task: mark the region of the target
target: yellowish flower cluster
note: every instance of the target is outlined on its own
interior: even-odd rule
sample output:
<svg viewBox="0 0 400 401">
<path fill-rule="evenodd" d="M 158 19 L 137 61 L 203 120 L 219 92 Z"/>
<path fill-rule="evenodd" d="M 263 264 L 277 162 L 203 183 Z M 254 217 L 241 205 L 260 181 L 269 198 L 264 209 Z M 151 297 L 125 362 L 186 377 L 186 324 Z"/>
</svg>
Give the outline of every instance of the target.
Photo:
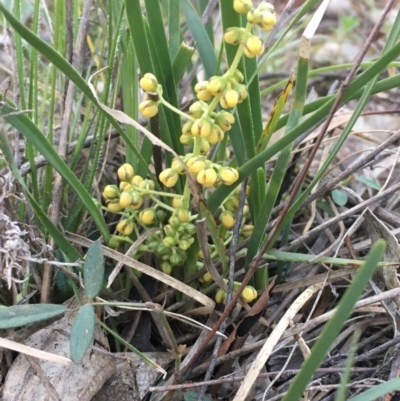
<svg viewBox="0 0 400 401">
<path fill-rule="evenodd" d="M 271 3 L 265 2 L 261 2 L 258 7 L 254 8 L 251 0 L 234 0 L 234 10 L 240 14 L 246 14 L 246 17 L 249 24 L 259 26 L 264 31 L 270 31 L 276 25 L 276 17 L 274 7 Z M 229 44 L 235 45 L 242 44 L 245 55 L 250 58 L 257 56 L 262 55 L 265 49 L 264 48 L 263 42 L 258 36 L 254 35 L 247 29 L 240 27 L 232 27 L 227 29 L 224 35 L 224 40 Z"/>
<path fill-rule="evenodd" d="M 121 241 L 132 241 L 128 238 L 135 230 L 135 221 L 144 226 L 161 225 L 164 229 L 152 235 L 138 248 L 140 252 L 153 252 L 163 261 L 161 267 L 165 273 L 170 274 L 174 266 L 182 265 L 187 258 L 186 252 L 193 243 L 196 230 L 195 226 L 190 222 L 191 218 L 190 212 L 182 206 L 182 197 L 178 195 L 173 198 L 174 211 L 167 224 L 163 224 L 166 216 L 165 212 L 156 208 L 160 206 L 172 211 L 169 206 L 153 197 L 159 193 L 154 190 L 154 181 L 135 175 L 133 167 L 127 162 L 118 168 L 119 187 L 115 185 L 107 185 L 104 189 L 102 194 L 106 204 L 106 210 L 113 213 L 118 213 L 122 215 L 122 219 L 118 222 L 116 229 L 117 235 L 112 236 L 108 246 L 118 247 Z M 156 202 L 154 206 L 145 208 L 139 211 L 143 204 L 146 197 L 151 201 Z"/>
<path fill-rule="evenodd" d="M 182 158 L 183 160 L 194 177 L 196 177 L 197 181 L 206 188 L 209 188 L 213 186 L 217 186 L 222 183 L 226 185 L 230 185 L 237 181 L 239 177 L 238 171 L 232 167 L 224 166 L 212 162 L 202 155 L 194 156 L 191 153 Z M 159 176 L 160 181 L 167 187 L 173 187 L 177 182 L 180 174 L 184 174 L 185 171 L 177 160 L 173 160 L 171 167 L 162 171 Z"/>
<path fill-rule="evenodd" d="M 233 6 L 236 12 L 246 16 L 247 22 L 246 27 L 232 27 L 226 30 L 224 37 L 226 43 L 239 46 L 235 57 L 228 70 L 221 76 L 213 76 L 207 80 L 198 82 L 194 88 L 198 100 L 191 105 L 187 114 L 167 102 L 162 95 L 162 88 L 153 74 L 147 72 L 140 80 L 140 86 L 144 93 L 144 98 L 138 107 L 144 117 L 151 118 L 157 115 L 160 104 L 171 109 L 184 119 L 180 139 L 181 144 L 192 148 L 179 160 L 175 159 L 159 175 L 160 182 L 167 188 L 173 188 L 177 183 L 180 176 L 188 172 L 206 189 L 222 185 L 232 185 L 239 180 L 239 173 L 235 168 L 216 162 L 208 155 L 212 146 L 222 141 L 235 122 L 234 113 L 226 109 L 233 109 L 248 98 L 249 93 L 245 83 L 245 77 L 238 67 L 243 54 L 250 58 L 261 55 L 264 51 L 263 40 L 251 32 L 256 25 L 264 31 L 270 31 L 277 22 L 273 5 L 262 1 L 257 7 L 253 6 L 252 0 L 233 0 Z M 190 222 L 196 217 L 190 214 L 190 192 L 187 181 L 182 195 L 155 191 L 155 182 L 136 175 L 132 166 L 124 163 L 118 170 L 119 186 L 109 185 L 102 191 L 106 202 L 106 210 L 123 215 L 121 221 L 117 224 L 116 231 L 127 239 L 133 233 L 139 235 L 135 222 L 145 227 L 158 225 L 162 229 L 153 234 L 138 248 L 139 252 L 152 252 L 162 261 L 161 270 L 169 275 L 175 266 L 182 266 L 187 258 L 186 253 L 195 240 L 196 227 Z M 221 207 L 219 218 L 219 231 L 226 245 L 231 241 L 239 200 L 239 187 L 230 194 Z M 249 208 L 246 203 L 239 233 L 244 237 L 251 237 L 254 228 L 249 218 Z M 257 296 L 256 289 L 247 285 L 240 297 L 246 302 L 252 302 Z M 224 302 L 227 295 L 221 288 L 216 295 L 217 302 Z M 162 202 L 160 197 L 173 196 L 172 207 Z M 199 280 L 204 283 L 212 282 L 212 276 L 207 272 Z M 212 259 L 217 256 L 215 246 L 211 243 L 209 246 Z M 158 208 L 163 208 L 172 213 L 166 224 L 166 213 Z M 200 269 L 203 264 L 200 260 L 196 263 Z M 151 207 L 142 208 L 146 197 L 146 205 Z M 235 283 L 235 291 L 241 283 Z M 229 160 L 229 154 L 222 160 Z M 202 259 L 201 251 L 198 259 Z"/>
<path fill-rule="evenodd" d="M 228 74 L 221 76 L 212 76 L 209 80 L 200 82 L 196 84 L 195 88 L 198 100 L 205 101 L 218 96 L 221 107 L 226 108 L 234 108 L 239 103 L 240 103 L 248 97 L 247 87 L 243 84 L 244 76 L 239 70 L 235 70 L 232 75 Z M 225 130 L 230 129 L 230 124 L 233 124 L 234 120 L 228 122 L 229 128 Z"/>
</svg>

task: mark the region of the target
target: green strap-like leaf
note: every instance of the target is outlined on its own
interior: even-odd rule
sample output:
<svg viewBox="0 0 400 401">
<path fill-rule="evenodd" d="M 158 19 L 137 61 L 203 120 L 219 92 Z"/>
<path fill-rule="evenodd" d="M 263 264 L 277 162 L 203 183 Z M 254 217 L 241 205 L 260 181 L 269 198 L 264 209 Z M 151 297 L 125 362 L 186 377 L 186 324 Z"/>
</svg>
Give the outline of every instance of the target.
<svg viewBox="0 0 400 401">
<path fill-rule="evenodd" d="M 69 243 L 55 225 L 51 221 L 47 215 L 36 201 L 27 187 L 25 182 L 19 172 L 14 160 L 12 152 L 4 133 L 1 129 L 0 131 L 0 147 L 3 152 L 7 162 L 14 176 L 21 186 L 31 205 L 34 211 L 36 216 L 53 238 L 56 243 L 69 259 L 73 262 L 79 259 L 80 255 L 76 249 Z"/>
<path fill-rule="evenodd" d="M 329 101 L 325 103 L 314 113 L 310 117 L 303 121 L 286 135 L 240 167 L 239 172 L 239 180 L 234 184 L 238 185 L 255 170 L 259 167 L 263 166 L 265 162 L 275 155 L 299 136 L 323 120 L 328 114 L 334 102 L 334 96 Z M 349 86 L 340 104 L 344 104 L 353 98 L 355 92 L 368 83 L 372 78 L 378 74 L 392 61 L 400 55 L 400 42 L 394 45 L 392 49 L 388 51 L 383 55 L 366 70 L 358 76 L 354 80 Z M 220 185 L 211 195 L 207 201 L 207 205 L 213 214 L 226 197 L 230 194 L 233 189 L 225 185 Z M 381 87 L 381 90 L 386 90 L 385 88 Z M 276 127 L 279 128 L 280 124 Z"/>
<path fill-rule="evenodd" d="M 2 2 L 0 2 L 0 10 L 4 15 L 8 22 L 23 39 L 27 41 L 30 45 L 36 49 L 52 63 L 74 83 L 99 109 L 100 113 L 104 114 L 104 115 L 110 123 L 118 132 L 124 140 L 129 148 L 134 152 L 139 161 L 144 167 L 149 175 L 153 177 L 154 175 L 149 166 L 142 157 L 139 150 L 137 149 L 116 120 L 103 109 L 99 105 L 98 101 L 93 94 L 89 86 L 82 77 L 62 55 L 41 39 L 35 35 L 24 25 L 19 22 L 6 8 Z"/>
<path fill-rule="evenodd" d="M 385 250 L 385 241 L 379 239 L 372 247 L 362 268 L 358 269 L 356 274 L 351 284 L 347 289 L 340 302 L 333 317 L 328 321 L 312 349 L 310 356 L 306 359 L 282 401 L 290 401 L 299 399 L 308 384 L 314 373 L 324 358 L 334 340 L 336 339 L 346 321 L 350 315 L 354 305 L 361 295 L 373 274 L 379 262 L 382 258 Z"/>
<path fill-rule="evenodd" d="M 198 14 L 189 0 L 182 0 L 182 8 L 185 15 L 186 20 L 188 28 L 191 32 L 194 39 L 196 48 L 198 51 L 204 67 L 206 74 L 206 78 L 209 78 L 214 75 L 218 74 L 217 67 L 217 59 L 212 44 L 205 28 Z"/>
<path fill-rule="evenodd" d="M 13 114 L 14 110 L 6 105 L 0 108 L 0 115 L 8 115 L 5 120 L 8 122 L 20 131 L 39 151 L 46 159 L 66 180 L 71 186 L 78 193 L 86 207 L 96 223 L 103 236 L 107 240 L 110 236 L 109 231 L 99 210 L 94 203 L 92 198 L 86 189 L 67 165 L 61 158 L 56 151 L 36 125 L 24 114 Z"/>
</svg>

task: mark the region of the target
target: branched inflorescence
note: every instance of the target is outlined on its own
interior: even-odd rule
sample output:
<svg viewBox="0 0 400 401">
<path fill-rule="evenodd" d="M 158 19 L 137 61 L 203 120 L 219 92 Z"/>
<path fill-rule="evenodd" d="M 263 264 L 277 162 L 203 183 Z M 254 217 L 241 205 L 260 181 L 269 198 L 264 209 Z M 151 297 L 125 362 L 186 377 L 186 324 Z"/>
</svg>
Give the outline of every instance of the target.
<svg viewBox="0 0 400 401">
<path fill-rule="evenodd" d="M 233 109 L 249 96 L 243 73 L 237 68 L 243 55 L 250 58 L 261 55 L 264 51 L 263 41 L 251 31 L 255 25 L 266 31 L 271 30 L 276 22 L 274 8 L 270 3 L 262 2 L 256 9 L 250 0 L 234 0 L 233 5 L 236 12 L 246 15 L 248 24 L 244 27 L 231 27 L 226 30 L 224 37 L 226 43 L 238 46 L 236 55 L 229 69 L 221 76 L 214 76 L 205 81 L 198 82 L 194 88 L 198 100 L 190 106 L 188 114 L 176 109 L 163 98 L 163 89 L 153 74 L 149 73 L 144 74 L 140 81 L 140 86 L 146 96 L 138 108 L 144 117 L 151 118 L 157 115 L 160 105 L 170 108 L 184 119 L 180 142 L 188 148 L 188 153 L 180 156 L 195 180 L 205 188 L 205 197 L 214 188 L 222 184 L 233 185 L 239 178 L 239 172 L 228 164 L 230 152 L 226 152 L 225 162 L 214 162 L 208 157 L 212 146 L 222 141 L 235 122 L 235 117 L 229 109 Z M 163 229 L 147 237 L 147 241 L 138 248 L 139 256 L 141 252 L 153 252 L 163 261 L 161 265 L 163 271 L 169 275 L 175 266 L 182 266 L 186 260 L 186 252 L 194 242 L 196 229 L 192 221 L 196 218 L 190 211 L 190 191 L 186 182 L 183 194 L 156 191 L 154 181 L 136 175 L 131 164 L 123 164 L 118 171 L 120 186 L 108 185 L 103 192 L 107 211 L 120 214 L 122 218 L 116 226 L 117 234 L 111 238 L 109 245 L 115 247 L 122 241 L 133 242 L 130 238 L 131 234 L 139 235 L 138 227 L 159 227 Z M 220 220 L 220 232 L 227 246 L 232 238 L 231 230 L 234 225 L 236 212 L 239 202 L 239 188 L 236 188 L 221 206 Z M 179 161 L 174 159 L 171 165 L 159 173 L 159 180 L 166 188 L 172 188 L 177 184 L 179 177 L 188 174 Z M 250 237 L 254 227 L 249 221 L 248 205 L 245 205 L 241 230 L 241 236 Z M 241 295 L 248 303 L 255 299 L 257 295 L 254 289 L 249 286 Z M 223 302 L 225 298 L 221 289 L 216 296 L 217 302 Z M 199 281 L 206 282 L 212 281 L 208 272 Z M 214 247 L 210 244 L 211 257 L 217 256 Z M 146 197 L 151 207 L 142 208 Z M 170 214 L 168 224 L 164 224 L 166 213 Z M 164 202 L 167 198 L 172 198 L 171 204 Z M 197 266 L 202 267 L 201 260 Z M 201 251 L 198 259 L 202 258 Z"/>
</svg>

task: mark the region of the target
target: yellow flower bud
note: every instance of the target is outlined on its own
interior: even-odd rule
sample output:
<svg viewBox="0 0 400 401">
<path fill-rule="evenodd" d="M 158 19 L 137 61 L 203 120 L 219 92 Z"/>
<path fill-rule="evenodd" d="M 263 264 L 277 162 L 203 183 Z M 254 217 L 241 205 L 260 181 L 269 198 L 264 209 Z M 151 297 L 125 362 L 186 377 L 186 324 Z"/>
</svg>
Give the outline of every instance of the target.
<svg viewBox="0 0 400 401">
<path fill-rule="evenodd" d="M 210 134 L 207 138 L 207 141 L 212 145 L 213 145 L 223 140 L 224 136 L 224 134 L 222 130 L 216 125 L 214 125 L 212 130 Z"/>
<path fill-rule="evenodd" d="M 210 100 L 212 98 L 212 94 L 208 91 L 206 90 L 202 90 L 197 93 L 197 97 L 199 100 L 206 101 Z"/>
<path fill-rule="evenodd" d="M 205 168 L 200 171 L 197 176 L 197 181 L 201 184 L 203 185 L 207 188 L 213 186 L 215 182 L 216 182 L 218 177 L 216 171 L 211 167 L 209 168 Z"/>
<path fill-rule="evenodd" d="M 225 303 L 227 295 L 225 291 L 224 290 L 220 288 L 217 292 L 215 296 L 215 301 L 220 304 Z"/>
<path fill-rule="evenodd" d="M 224 105 L 225 103 L 226 104 L 228 108 L 232 108 L 236 106 L 239 100 L 239 95 L 235 90 L 231 89 L 229 89 L 222 94 L 221 100 L 223 99 L 224 100 L 224 104 L 221 101 L 220 101 L 221 106 L 224 107 Z"/>
<path fill-rule="evenodd" d="M 107 185 L 104 189 L 102 194 L 105 200 L 111 200 L 118 199 L 120 195 L 120 192 L 118 188 L 114 185 Z"/>
<path fill-rule="evenodd" d="M 242 39 L 245 28 L 232 27 L 228 28 L 225 32 L 224 37 L 225 42 L 229 44 L 236 45 L 240 43 Z"/>
<path fill-rule="evenodd" d="M 177 182 L 179 177 L 177 173 L 173 170 L 171 168 L 167 168 L 160 173 L 159 178 L 162 183 L 167 187 L 173 187 Z"/>
<path fill-rule="evenodd" d="M 139 110 L 141 113 L 145 118 L 151 118 L 158 114 L 158 107 L 157 103 L 151 100 L 145 100 L 139 104 Z"/>
<path fill-rule="evenodd" d="M 204 259 L 204 256 L 202 250 L 199 250 L 198 253 L 198 258 L 203 259 Z"/>
<path fill-rule="evenodd" d="M 251 302 L 257 298 L 257 292 L 253 287 L 248 285 L 243 290 L 241 297 L 246 303 L 250 303 Z"/>
<path fill-rule="evenodd" d="M 175 208 L 177 208 L 181 206 L 182 204 L 182 198 L 173 198 L 172 202 L 172 206 Z"/>
<path fill-rule="evenodd" d="M 181 131 L 183 135 L 191 135 L 191 128 L 193 124 L 193 121 L 187 121 L 183 126 Z"/>
<path fill-rule="evenodd" d="M 238 104 L 239 103 L 240 103 L 248 97 L 248 90 L 246 86 L 242 84 L 237 84 L 235 88 L 239 96 Z"/>
<path fill-rule="evenodd" d="M 199 279 L 200 282 L 205 283 L 207 284 L 212 282 L 213 280 L 211 274 L 208 272 L 206 273 L 201 277 Z"/>
<path fill-rule="evenodd" d="M 202 90 L 205 90 L 207 86 L 208 81 L 200 81 L 195 85 L 194 89 L 196 93 L 197 93 Z"/>
<path fill-rule="evenodd" d="M 187 161 L 187 165 L 189 170 L 193 175 L 197 175 L 201 170 L 205 168 L 206 164 L 204 158 L 202 157 L 192 157 Z"/>
<path fill-rule="evenodd" d="M 181 223 L 185 223 L 189 221 L 190 217 L 190 214 L 188 210 L 180 208 L 178 208 L 174 213 L 178 218 Z"/>
<path fill-rule="evenodd" d="M 172 272 L 172 268 L 171 264 L 165 261 L 161 264 L 161 268 L 164 273 L 170 275 Z"/>
<path fill-rule="evenodd" d="M 122 208 L 119 203 L 119 200 L 113 200 L 107 203 L 107 210 L 112 213 L 117 213 L 121 211 L 122 209 Z"/>
<path fill-rule="evenodd" d="M 183 134 L 180 137 L 180 143 L 184 144 L 182 145 L 186 145 L 188 146 L 193 145 L 193 138 L 187 135 Z"/>
<path fill-rule="evenodd" d="M 230 185 L 237 181 L 239 177 L 239 174 L 237 170 L 233 168 L 229 167 L 222 167 L 219 171 L 219 177 L 224 184 L 226 185 Z"/>
<path fill-rule="evenodd" d="M 132 189 L 132 185 L 130 183 L 123 181 L 121 181 L 119 185 L 120 190 L 123 191 L 127 191 L 131 189 Z"/>
<path fill-rule="evenodd" d="M 155 186 L 155 185 L 153 181 L 149 179 L 146 179 L 142 181 L 138 184 L 139 188 L 146 190 L 154 190 Z"/>
<path fill-rule="evenodd" d="M 155 213 L 154 209 L 150 208 L 140 211 L 139 218 L 142 223 L 146 225 L 149 225 L 153 223 L 155 217 Z"/>
<path fill-rule="evenodd" d="M 132 166 L 130 164 L 126 163 L 122 165 L 121 165 L 119 169 L 118 170 L 118 176 L 121 181 L 129 182 L 134 176 L 134 170 Z"/>
<path fill-rule="evenodd" d="M 135 175 L 132 179 L 131 181 L 133 185 L 138 186 L 139 186 L 142 181 L 143 183 L 143 178 L 141 176 L 137 175 Z"/>
<path fill-rule="evenodd" d="M 169 247 L 171 247 L 175 245 L 175 239 L 171 237 L 168 236 L 164 238 L 163 241 L 164 246 Z"/>
<path fill-rule="evenodd" d="M 224 226 L 229 229 L 233 227 L 235 223 L 235 219 L 231 212 L 227 211 L 225 211 L 221 213 L 220 220 L 223 225 Z"/>
<path fill-rule="evenodd" d="M 178 160 L 174 158 L 171 164 L 171 168 L 175 170 L 178 174 L 183 174 L 185 171 L 184 167 L 181 164 Z"/>
<path fill-rule="evenodd" d="M 189 108 L 189 112 L 191 116 L 198 119 L 199 118 L 203 115 L 204 111 L 208 108 L 207 104 L 201 101 L 196 101 L 198 102 L 194 102 Z M 189 122 L 187 123 L 193 124 L 193 122 Z M 207 81 L 205 81 L 203 82 L 207 83 Z M 186 122 L 185 126 L 187 124 Z M 189 130 L 190 132 L 190 127 Z"/>
<path fill-rule="evenodd" d="M 202 138 L 207 138 L 209 135 L 211 131 L 211 124 L 209 120 L 207 119 L 197 119 L 193 124 L 191 130 L 192 135 L 195 137 L 199 136 Z"/>
<path fill-rule="evenodd" d="M 233 77 L 233 78 L 236 82 L 240 83 L 244 81 L 244 77 L 243 73 L 239 70 L 235 70 Z"/>
<path fill-rule="evenodd" d="M 138 210 L 142 205 L 144 201 L 143 196 L 139 193 L 133 193 L 133 198 L 130 206 L 128 207 L 133 210 Z"/>
<path fill-rule="evenodd" d="M 208 92 L 209 92 L 214 96 L 215 96 L 221 93 L 225 90 L 226 86 L 226 81 L 222 77 L 216 76 L 214 76 L 210 78 L 206 87 Z"/>
<path fill-rule="evenodd" d="M 210 150 L 210 145 L 207 139 L 203 138 L 201 140 L 201 146 L 200 153 L 204 155 L 205 154 L 207 154 Z"/>
<path fill-rule="evenodd" d="M 140 86 L 144 91 L 149 92 L 157 92 L 158 83 L 156 78 L 153 74 L 149 73 L 146 73 L 140 80 Z"/>
<path fill-rule="evenodd" d="M 241 234 L 245 237 L 247 238 L 251 236 L 254 230 L 254 225 L 248 224 L 250 225 L 244 225 L 241 230 Z"/>
<path fill-rule="evenodd" d="M 122 208 L 124 209 L 125 208 L 132 204 L 133 200 L 133 195 L 131 191 L 124 191 L 123 193 L 122 191 L 120 198 L 119 203 L 121 207 Z"/>
<path fill-rule="evenodd" d="M 132 233 L 134 228 L 134 224 L 132 220 L 124 219 L 118 223 L 116 228 L 118 232 L 124 235 L 128 236 Z"/>
<path fill-rule="evenodd" d="M 215 118 L 215 124 L 217 124 L 223 131 L 227 131 L 231 129 L 231 124 L 232 124 L 236 121 L 234 117 L 231 113 L 224 111 L 225 112 L 218 113 L 218 114 Z"/>
<path fill-rule="evenodd" d="M 234 0 L 233 6 L 235 11 L 240 14 L 245 14 L 252 9 L 253 5 L 251 0 Z"/>
<path fill-rule="evenodd" d="M 224 208 L 231 212 L 235 212 L 236 211 L 239 204 L 239 198 L 236 196 L 232 196 L 231 194 L 223 204 Z"/>
<path fill-rule="evenodd" d="M 264 50 L 264 45 L 262 41 L 259 37 L 251 35 L 245 42 L 244 45 L 244 52 L 246 56 L 250 58 L 254 58 L 255 56 L 263 54 Z"/>
<path fill-rule="evenodd" d="M 248 22 L 252 24 L 256 24 L 260 23 L 262 17 L 258 8 L 256 9 L 250 9 L 246 16 Z"/>
<path fill-rule="evenodd" d="M 276 16 L 274 10 L 273 12 L 269 12 L 267 11 L 262 14 L 262 18 L 260 23 L 257 25 L 264 31 L 271 31 L 275 25 L 276 23 Z"/>
</svg>

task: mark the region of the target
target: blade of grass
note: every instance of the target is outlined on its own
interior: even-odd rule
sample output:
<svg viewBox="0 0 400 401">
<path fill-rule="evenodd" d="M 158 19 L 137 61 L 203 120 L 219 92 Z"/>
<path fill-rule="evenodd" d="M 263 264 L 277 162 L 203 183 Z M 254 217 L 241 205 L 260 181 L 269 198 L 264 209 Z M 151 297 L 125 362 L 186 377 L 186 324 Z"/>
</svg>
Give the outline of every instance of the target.
<svg viewBox="0 0 400 401">
<path fill-rule="evenodd" d="M 179 83 L 190 61 L 195 49 L 189 46 L 184 43 L 182 43 L 177 50 L 175 58 L 173 59 L 172 66 L 173 73 L 175 82 Z"/>
<path fill-rule="evenodd" d="M 347 387 L 350 380 L 351 373 L 351 369 L 354 363 L 354 359 L 357 349 L 357 345 L 362 331 L 358 328 L 354 333 L 350 347 L 350 350 L 346 360 L 346 362 L 342 376 L 341 375 L 340 386 L 336 394 L 334 401 L 346 401 L 346 397 Z"/>
<path fill-rule="evenodd" d="M 255 145 L 258 141 L 262 131 L 262 127 L 261 104 L 258 77 L 249 83 L 248 78 L 256 69 L 256 60 L 242 57 L 238 67 L 245 77 L 244 83 L 248 86 L 248 98 L 238 105 L 236 110 L 238 115 L 241 129 L 241 134 L 245 147 L 247 158 L 250 159 L 255 156 Z M 240 15 L 236 13 L 233 7 L 233 2 L 225 2 L 220 0 L 220 6 L 223 30 L 224 31 L 228 28 L 234 26 L 242 26 L 242 20 Z M 261 204 L 260 185 L 258 181 L 258 175 L 255 170 L 251 176 L 252 190 L 248 198 L 251 214 L 254 222 L 259 212 Z M 236 55 L 237 46 L 225 44 L 225 48 L 229 65 L 231 65 Z"/>
<path fill-rule="evenodd" d="M 175 59 L 178 53 L 181 43 L 181 37 L 182 37 L 180 25 L 180 14 L 181 0 L 169 0 L 168 5 L 168 22 L 169 44 L 169 53 L 171 60 Z"/>
<path fill-rule="evenodd" d="M 106 241 L 110 236 L 108 228 L 100 212 L 93 201 L 90 195 L 75 175 L 69 168 L 66 163 L 62 160 L 53 147 L 48 141 L 43 134 L 25 114 L 8 114 L 16 111 L 4 103 L 0 110 L 0 115 L 9 115 L 5 117 L 6 121 L 8 122 L 22 133 L 48 161 L 64 178 L 79 195 L 103 236 Z"/>
<path fill-rule="evenodd" d="M 289 96 L 294 85 L 295 75 L 293 71 L 290 76 L 288 81 L 286 81 L 286 85 L 284 89 L 278 96 L 272 109 L 267 122 L 257 145 L 256 152 L 258 154 L 262 151 L 266 149 L 270 139 L 272 135 L 275 131 L 276 126 L 280 118 L 281 114 Z"/>
<path fill-rule="evenodd" d="M 297 199 L 287 212 L 282 222 L 282 226 L 289 221 L 299 209 L 307 196 L 311 193 L 312 190 L 322 177 L 326 170 L 330 167 L 331 163 L 343 145 L 366 105 L 368 100 L 372 94 L 372 91 L 378 79 L 378 75 L 374 75 L 370 80 L 366 86 L 355 109 L 350 118 L 338 140 L 329 153 L 323 165 L 317 173 L 311 183 Z M 383 52 L 384 56 L 386 51 L 392 47 L 398 38 L 400 31 L 400 11 L 399 11 L 393 28 L 384 47 Z M 274 238 L 275 240 L 278 236 L 281 230 L 277 229 L 271 241 L 271 246 L 274 242 Z"/>
<path fill-rule="evenodd" d="M 21 176 L 17 167 L 10 147 L 4 133 L 0 128 L 0 147 L 14 176 L 21 186 L 31 205 L 34 211 L 36 216 L 46 229 L 60 248 L 68 257 L 73 262 L 80 259 L 80 255 L 76 249 L 67 241 L 61 232 L 54 225 L 49 218 L 36 201 L 27 187 L 24 180 Z"/>
<path fill-rule="evenodd" d="M 194 39 L 196 48 L 198 51 L 204 67 L 206 75 L 206 79 L 214 75 L 218 75 L 219 71 L 217 69 L 217 60 L 214 49 L 206 30 L 197 12 L 189 0 L 182 0 L 182 7 L 185 17 L 188 29 L 189 29 Z"/>
<path fill-rule="evenodd" d="M 382 396 L 390 393 L 399 389 L 400 389 L 400 378 L 395 378 L 372 388 L 361 393 L 356 396 L 349 399 L 346 401 L 374 401 L 378 399 Z"/>
<path fill-rule="evenodd" d="M 313 374 L 324 358 L 332 343 L 337 337 L 342 327 L 350 315 L 354 305 L 361 295 L 373 274 L 379 262 L 382 258 L 385 250 L 385 241 L 379 239 L 372 247 L 362 268 L 358 269 L 356 275 L 340 301 L 334 316 L 328 321 L 312 349 L 311 354 L 302 365 L 301 370 L 296 376 L 288 391 L 282 401 L 288 401 L 297 399 L 301 396 Z"/>
<path fill-rule="evenodd" d="M 77 87 L 98 107 L 101 113 L 104 113 L 105 117 L 118 132 L 125 141 L 127 145 L 135 152 L 136 156 L 140 161 L 150 177 L 157 183 L 157 181 L 148 165 L 142 157 L 139 150 L 137 149 L 118 123 L 114 118 L 103 110 L 99 105 L 97 100 L 91 91 L 88 85 L 78 72 L 69 64 L 65 58 L 61 56 L 60 52 L 56 51 L 49 45 L 31 32 L 31 31 L 18 21 L 12 15 L 0 1 L 0 10 L 4 15 L 9 23 L 30 45 L 34 47 L 70 79 L 74 82 Z"/>
<path fill-rule="evenodd" d="M 238 185 L 256 169 L 262 166 L 268 160 L 280 151 L 292 141 L 306 131 L 322 121 L 326 117 L 335 99 L 333 98 L 325 103 L 315 112 L 311 116 L 301 123 L 282 138 L 273 144 L 264 151 L 247 162 L 239 168 L 239 178 L 236 184 Z M 353 94 L 370 81 L 375 76 L 381 72 L 390 62 L 400 55 L 400 43 L 396 43 L 393 47 L 379 58 L 372 66 L 355 78 L 348 88 L 340 103 L 341 106 L 351 99 Z M 222 185 L 214 191 L 207 201 L 207 205 L 213 214 L 219 206 L 232 190 L 229 186 Z"/>
<path fill-rule="evenodd" d="M 245 263 L 245 269 L 247 269 L 257 252 L 261 244 L 265 229 L 268 223 L 274 206 L 281 189 L 282 185 L 290 160 L 294 142 L 290 142 L 280 153 L 271 176 L 263 204 L 255 221 L 254 230 L 249 242 Z M 309 65 L 310 50 L 311 40 L 321 20 L 325 10 L 323 3 L 305 30 L 301 40 L 298 61 L 297 72 L 297 76 L 293 102 L 285 130 L 285 136 L 298 125 L 303 112 L 307 91 L 307 77 Z M 254 283 L 257 289 L 265 288 L 268 282 L 261 282 L 261 278 L 265 276 L 264 268 L 255 270 Z M 293 83 L 293 75 L 287 86 L 289 90 L 291 80 Z"/>
</svg>

